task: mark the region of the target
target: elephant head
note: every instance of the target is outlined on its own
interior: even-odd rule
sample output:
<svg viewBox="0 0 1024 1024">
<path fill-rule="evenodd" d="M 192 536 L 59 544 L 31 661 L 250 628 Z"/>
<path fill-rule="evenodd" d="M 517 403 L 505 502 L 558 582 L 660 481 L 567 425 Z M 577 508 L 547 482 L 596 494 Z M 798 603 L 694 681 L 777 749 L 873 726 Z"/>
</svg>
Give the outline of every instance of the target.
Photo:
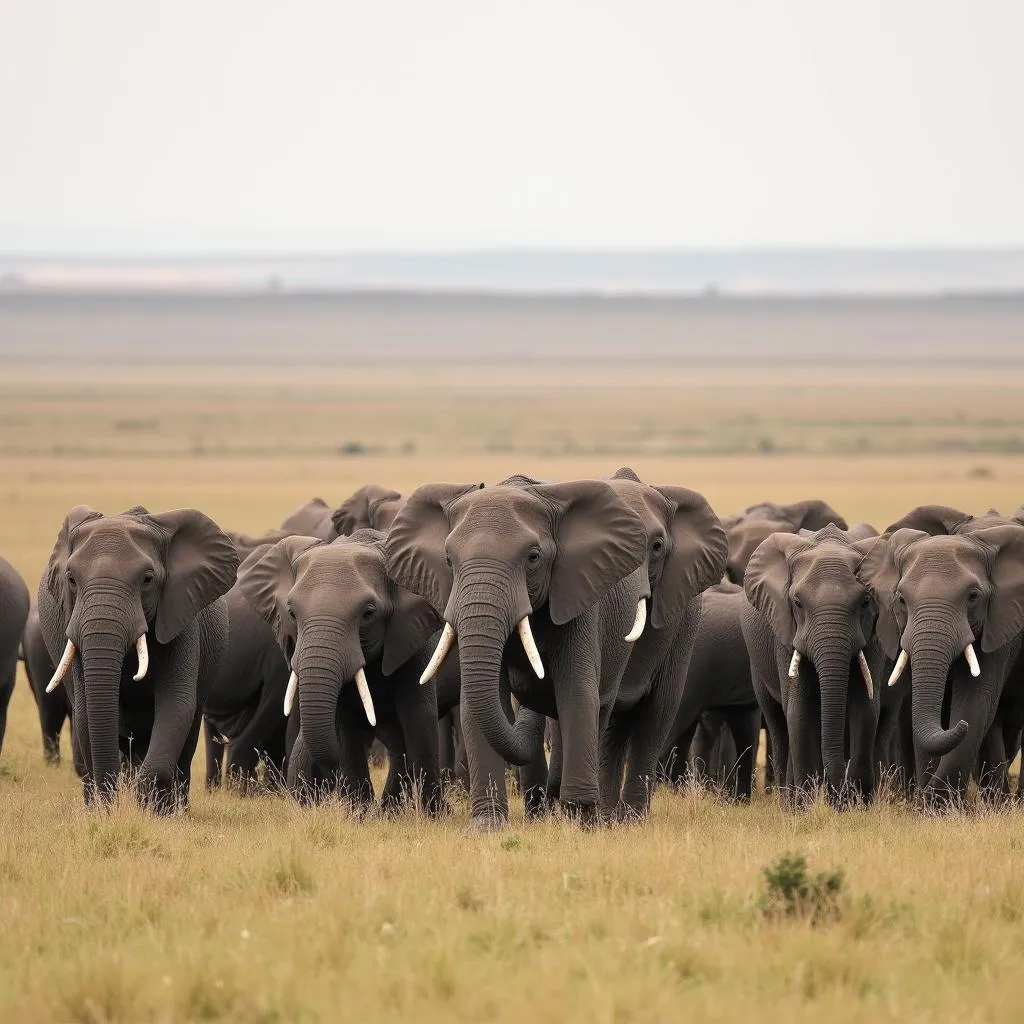
<svg viewBox="0 0 1024 1024">
<path fill-rule="evenodd" d="M 336 726 L 336 714 L 343 687 L 354 682 L 370 725 L 377 724 L 365 669 L 370 666 L 389 677 L 419 651 L 440 625 L 438 616 L 423 599 L 396 585 L 386 574 L 382 534 L 365 530 L 328 544 L 310 537 L 289 537 L 253 553 L 239 569 L 238 585 L 247 602 L 271 627 L 292 670 L 285 702 L 286 715 L 298 695 L 303 738 L 312 758 L 326 771 L 338 770 L 341 758 Z"/>
<path fill-rule="evenodd" d="M 869 541 L 855 541 L 833 524 L 806 537 L 781 532 L 771 535 L 755 551 L 746 570 L 744 588 L 749 602 L 765 619 L 779 643 L 792 654 L 789 673 L 793 686 L 812 686 L 811 665 L 816 673 L 821 699 L 821 755 L 826 781 L 835 792 L 841 790 L 846 774 L 845 744 L 848 698 L 851 685 L 865 686 L 869 699 L 874 699 L 874 684 L 864 650 L 875 633 L 876 607 L 872 593 L 859 574 Z"/>
<path fill-rule="evenodd" d="M 531 614 L 546 634 L 591 609 L 621 580 L 642 565 L 647 555 L 647 538 L 642 522 L 606 481 L 582 480 L 555 484 L 526 483 L 483 490 L 481 484 L 429 484 L 414 490 L 390 527 L 386 543 L 389 574 L 401 585 L 427 599 L 447 623 L 425 677 L 436 671 L 457 635 L 461 662 L 463 709 L 478 722 L 481 733 L 499 755 L 515 764 L 526 764 L 536 753 L 536 732 L 522 721 L 510 725 L 499 702 L 499 679 L 507 641 L 516 630 L 520 638 L 509 648 L 508 657 L 525 669 L 524 652 L 536 675 L 543 677 L 544 668 L 531 628 Z"/>
<path fill-rule="evenodd" d="M 677 623 L 692 599 L 721 579 L 725 569 L 728 546 L 726 535 L 717 517 L 704 497 L 695 491 L 675 486 L 653 486 L 642 483 L 633 471 L 624 467 L 615 472 L 610 481 L 617 494 L 640 516 L 645 528 L 648 543 L 645 563 L 651 608 L 650 623 L 655 630 Z M 639 638 L 646 617 L 643 597 L 634 629 L 626 639 L 633 641 Z"/>
<path fill-rule="evenodd" d="M 349 536 L 361 529 L 371 529 L 386 533 L 402 504 L 402 497 L 400 493 L 384 486 L 370 483 L 362 486 L 333 511 L 331 518 L 334 530 L 337 536 Z"/>
<path fill-rule="evenodd" d="M 78 658 L 84 690 L 93 782 L 101 794 L 109 795 L 115 787 L 118 767 L 118 703 L 126 654 L 134 648 L 138 659 L 133 681 L 143 680 L 148 672 L 152 642 L 156 648 L 172 644 L 200 612 L 228 591 L 236 579 L 239 558 L 229 537 L 207 516 L 191 508 L 153 515 L 140 506 L 116 516 L 106 516 L 85 506 L 76 506 L 64 520 L 42 581 L 57 606 L 67 645 L 48 689 L 52 691 Z"/>
<path fill-rule="evenodd" d="M 958 746 L 971 729 L 986 730 L 996 707 L 983 706 L 998 698 L 976 682 L 968 682 L 963 666 L 969 668 L 972 681 L 982 674 L 976 645 L 983 655 L 999 651 L 1018 637 L 1024 628 L 1024 528 L 1019 524 L 985 525 L 988 517 L 980 517 L 966 530 L 966 520 L 958 520 L 958 535 L 935 535 L 903 526 L 875 541 L 862 567 L 879 599 L 878 637 L 888 657 L 897 661 L 889 683 L 893 686 L 909 662 L 913 674 L 912 701 L 914 742 L 929 756 L 944 756 Z M 953 728 L 943 728 L 943 708 L 951 678 L 956 686 L 950 713 L 962 711 L 971 718 L 959 718 Z"/>
<path fill-rule="evenodd" d="M 332 524 L 333 509 L 320 497 L 314 497 L 287 516 L 280 526 L 280 530 L 287 535 L 316 537 L 325 540 L 331 540 L 337 535 Z"/>
<path fill-rule="evenodd" d="M 728 537 L 729 549 L 727 576 L 730 581 L 742 585 L 747 566 L 754 551 L 770 536 L 776 533 L 797 534 L 804 530 L 815 532 L 831 524 L 844 531 L 848 528 L 845 519 L 825 502 L 816 498 L 789 504 L 762 502 L 748 507 L 738 514 L 721 520 Z"/>
</svg>

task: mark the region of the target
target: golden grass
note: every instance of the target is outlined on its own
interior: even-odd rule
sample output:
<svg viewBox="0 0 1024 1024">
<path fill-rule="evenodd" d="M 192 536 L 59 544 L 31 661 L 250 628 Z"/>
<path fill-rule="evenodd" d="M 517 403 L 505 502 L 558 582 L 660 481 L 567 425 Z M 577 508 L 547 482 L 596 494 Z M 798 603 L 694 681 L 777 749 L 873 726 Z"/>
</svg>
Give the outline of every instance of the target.
<svg viewBox="0 0 1024 1024">
<path fill-rule="evenodd" d="M 85 811 L 64 738 L 65 764 L 44 769 L 34 704 L 22 677 L 12 703 L 0 781 L 0 1021 L 373 1020 L 559 1021 L 770 1020 L 1000 1020 L 1018 1016 L 1024 814 L 1016 810 L 931 818 L 891 804 L 839 815 L 820 805 L 805 814 L 784 813 L 769 797 L 737 809 L 699 792 L 657 793 L 650 823 L 584 834 L 556 820 L 526 826 L 517 807 L 511 827 L 499 836 L 466 836 L 464 802 L 439 824 L 409 812 L 395 820 L 351 821 L 339 806 L 302 809 L 287 799 L 202 793 L 202 752 L 197 756 L 192 813 L 158 821 L 125 804 L 106 814 Z M 859 386 L 818 370 L 799 374 L 749 366 L 737 381 L 720 370 L 544 371 L 542 385 L 527 368 L 325 370 L 309 381 L 290 371 L 254 371 L 234 380 L 228 371 L 120 371 L 114 380 L 87 369 L 63 374 L 27 366 L 6 368 L 0 391 L 0 548 L 35 585 L 65 511 L 79 501 L 113 512 L 141 501 L 155 509 L 196 504 L 230 528 L 264 529 L 315 492 L 334 502 L 368 479 L 406 489 L 428 479 L 495 479 L 518 470 L 555 478 L 607 473 L 625 461 L 647 478 L 697 487 L 723 512 L 763 498 L 825 497 L 849 516 L 883 525 L 923 500 L 1010 510 L 1024 500 L 1024 461 L 1007 453 L 880 450 L 894 430 L 922 438 L 944 431 L 970 445 L 987 431 L 1014 432 L 1024 382 L 993 375 L 897 370 L 881 386 L 864 373 Z M 823 925 L 767 919 L 758 910 L 763 868 L 787 851 L 803 852 L 812 870 L 843 869 L 839 919 Z M 667 440 L 698 429 L 806 439 L 807 452 L 703 454 Z M 826 445 L 856 428 L 876 449 L 854 456 Z M 337 454 L 346 440 L 381 449 L 362 455 Z"/>
</svg>

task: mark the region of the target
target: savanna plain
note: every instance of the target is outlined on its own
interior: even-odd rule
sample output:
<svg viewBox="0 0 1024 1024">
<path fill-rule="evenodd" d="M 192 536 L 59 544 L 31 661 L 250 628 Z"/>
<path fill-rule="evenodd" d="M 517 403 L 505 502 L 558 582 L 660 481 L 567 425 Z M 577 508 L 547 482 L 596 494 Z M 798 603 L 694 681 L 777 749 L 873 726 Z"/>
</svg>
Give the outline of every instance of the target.
<svg viewBox="0 0 1024 1024">
<path fill-rule="evenodd" d="M 584 833 L 557 819 L 525 825 L 520 804 L 503 834 L 466 836 L 466 802 L 457 792 L 441 822 L 415 813 L 356 823 L 337 803 L 303 809 L 284 796 L 205 793 L 200 745 L 189 814 L 157 820 L 124 801 L 108 813 L 85 810 L 65 734 L 61 766 L 44 768 L 38 722 L 25 677 L 18 676 L 0 768 L 0 1016 L 3 1021 L 237 1021 L 396 1020 L 536 1021 L 791 1020 L 994 1021 L 1019 1017 L 1024 923 L 1024 813 L 1016 807 L 929 817 L 894 799 L 840 814 L 821 804 L 794 814 L 763 793 L 741 808 L 697 788 L 657 792 L 649 822 Z M 516 471 L 551 479 L 604 475 L 629 464 L 646 480 L 696 487 L 724 514 L 756 501 L 823 497 L 848 517 L 882 528 L 916 504 L 941 501 L 973 512 L 1014 510 L 1024 498 L 1024 300 L 782 302 L 445 299 L 422 297 L 0 297 L 0 550 L 35 588 L 65 512 L 79 502 L 113 513 L 140 502 L 155 510 L 195 505 L 226 527 L 260 533 L 314 494 L 336 503 L 367 480 L 406 490 L 431 479 L 496 481 Z M 787 853 L 804 855 L 811 873 L 842 871 L 842 886 L 824 915 L 769 913 L 765 871 Z"/>
</svg>

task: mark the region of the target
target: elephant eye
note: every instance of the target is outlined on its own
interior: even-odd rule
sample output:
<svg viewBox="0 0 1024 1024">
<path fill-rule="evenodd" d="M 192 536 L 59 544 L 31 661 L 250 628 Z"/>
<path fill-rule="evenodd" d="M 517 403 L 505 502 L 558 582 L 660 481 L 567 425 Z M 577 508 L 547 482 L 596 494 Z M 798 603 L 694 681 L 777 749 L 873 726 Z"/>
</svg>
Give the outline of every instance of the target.
<svg viewBox="0 0 1024 1024">
<path fill-rule="evenodd" d="M 795 607 L 802 609 L 803 607 L 803 603 L 801 599 L 797 596 L 793 594 L 792 600 Z"/>
<path fill-rule="evenodd" d="M 871 601 L 870 594 L 865 593 L 862 599 L 861 604 L 861 608 L 866 609 L 870 607 Z"/>
<path fill-rule="evenodd" d="M 664 542 L 661 538 L 657 538 L 652 542 L 651 550 L 653 554 L 660 554 L 664 548 Z"/>
<path fill-rule="evenodd" d="M 981 596 L 980 591 L 976 590 L 971 590 L 968 595 L 968 603 L 973 605 L 979 601 Z"/>
<path fill-rule="evenodd" d="M 448 568 L 451 569 L 453 568 L 451 556 L 445 551 L 445 563 Z"/>
<path fill-rule="evenodd" d="M 365 623 L 371 621 L 375 616 L 377 611 L 376 606 L 371 603 L 365 607 L 362 613 L 362 619 Z"/>
<path fill-rule="evenodd" d="M 296 618 L 295 611 L 292 605 L 288 604 L 286 607 L 287 615 L 294 621 Z"/>
<path fill-rule="evenodd" d="M 530 550 L 527 556 L 527 562 L 531 565 L 535 565 L 541 560 L 541 554 L 539 550 L 535 548 Z"/>
<path fill-rule="evenodd" d="M 73 574 L 70 570 L 66 572 L 66 578 L 70 589 L 73 591 L 77 589 L 77 583 Z"/>
<path fill-rule="evenodd" d="M 152 583 L 155 577 L 153 570 L 146 570 L 143 575 L 143 583 L 148 584 Z"/>
</svg>

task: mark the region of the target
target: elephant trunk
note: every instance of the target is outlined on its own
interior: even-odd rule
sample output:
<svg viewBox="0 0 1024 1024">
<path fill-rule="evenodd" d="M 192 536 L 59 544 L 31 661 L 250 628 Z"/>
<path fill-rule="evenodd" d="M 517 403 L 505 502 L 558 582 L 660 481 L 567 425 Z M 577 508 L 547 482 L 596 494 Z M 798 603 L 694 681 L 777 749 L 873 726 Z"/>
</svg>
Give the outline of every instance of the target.
<svg viewBox="0 0 1024 1024">
<path fill-rule="evenodd" d="M 340 770 L 342 756 L 337 727 L 337 709 L 342 686 L 350 681 L 364 662 L 359 644 L 345 643 L 339 629 L 325 626 L 304 629 L 293 662 L 293 668 L 298 677 L 298 694 L 302 736 L 310 756 L 325 774 Z"/>
<path fill-rule="evenodd" d="M 949 672 L 955 656 L 950 649 L 944 632 L 934 632 L 915 638 L 911 652 L 911 662 L 913 675 L 912 696 L 912 724 L 914 744 L 931 757 L 941 757 L 955 749 L 964 738 L 968 730 L 968 723 L 962 720 L 949 730 L 942 727 L 942 711 Z"/>
<path fill-rule="evenodd" d="M 471 717 L 488 743 L 501 757 L 515 765 L 527 765 L 542 749 L 543 736 L 532 727 L 530 715 L 519 715 L 514 725 L 507 720 L 500 698 L 500 676 L 505 645 L 523 616 L 517 613 L 510 587 L 504 582 L 485 581 L 473 583 L 463 582 L 456 607 L 458 611 L 456 628 L 458 639 L 462 679 L 462 712 Z"/>
</svg>

